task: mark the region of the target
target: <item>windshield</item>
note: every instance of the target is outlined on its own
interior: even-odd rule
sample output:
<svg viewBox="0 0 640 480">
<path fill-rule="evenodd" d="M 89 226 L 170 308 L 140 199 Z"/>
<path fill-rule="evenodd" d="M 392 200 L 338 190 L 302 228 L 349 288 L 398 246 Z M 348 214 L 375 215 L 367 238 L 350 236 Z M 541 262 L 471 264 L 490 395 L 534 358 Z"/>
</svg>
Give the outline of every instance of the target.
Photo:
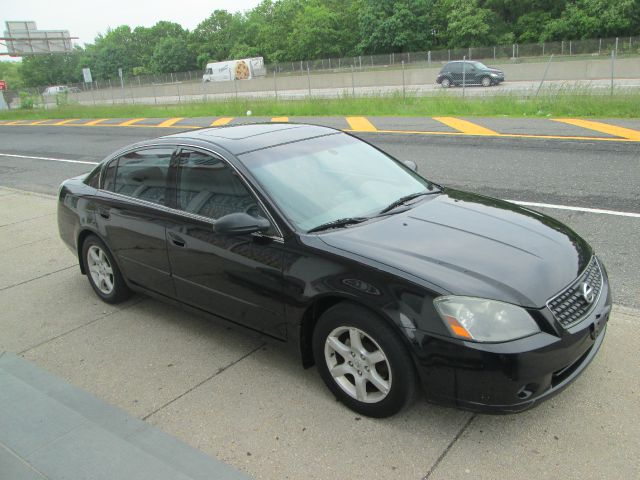
<svg viewBox="0 0 640 480">
<path fill-rule="evenodd" d="M 282 145 L 240 155 L 240 159 L 271 197 L 287 218 L 301 230 L 307 231 L 325 223 L 352 217 L 367 217 L 378 213 L 387 206 L 400 198 L 414 193 L 425 192 L 432 187 L 431 183 L 404 167 L 388 156 L 364 142 L 345 134 L 336 134 L 303 141 Z"/>
<path fill-rule="evenodd" d="M 481 62 L 473 61 L 475 62 L 471 62 L 475 67 L 476 68 L 482 70 L 486 70 L 489 68 Z"/>
</svg>

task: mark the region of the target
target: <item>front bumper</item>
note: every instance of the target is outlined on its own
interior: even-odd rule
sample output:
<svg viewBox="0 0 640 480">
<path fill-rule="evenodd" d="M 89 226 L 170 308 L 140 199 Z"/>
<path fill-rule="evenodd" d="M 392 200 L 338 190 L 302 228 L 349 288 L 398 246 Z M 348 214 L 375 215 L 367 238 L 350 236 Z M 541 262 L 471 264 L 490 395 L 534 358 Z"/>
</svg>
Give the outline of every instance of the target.
<svg viewBox="0 0 640 480">
<path fill-rule="evenodd" d="M 605 273 L 602 293 L 596 306 L 582 321 L 566 330 L 556 323 L 547 309 L 537 311 L 539 322 L 548 322 L 549 328 L 532 336 L 509 342 L 490 344 L 468 342 L 416 333 L 416 339 L 420 345 L 417 357 L 418 369 L 427 399 L 432 402 L 485 413 L 514 413 L 530 408 L 562 391 L 585 370 L 596 355 L 603 342 L 611 309 L 611 297 Z"/>
</svg>

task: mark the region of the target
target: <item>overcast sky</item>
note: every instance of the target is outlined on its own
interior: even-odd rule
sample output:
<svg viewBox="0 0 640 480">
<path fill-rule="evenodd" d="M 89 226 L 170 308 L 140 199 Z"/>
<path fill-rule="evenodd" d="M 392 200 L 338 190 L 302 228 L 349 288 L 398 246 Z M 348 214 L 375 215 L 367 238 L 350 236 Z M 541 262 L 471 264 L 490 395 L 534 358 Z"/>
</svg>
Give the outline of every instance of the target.
<svg viewBox="0 0 640 480">
<path fill-rule="evenodd" d="M 201 21 L 205 19 L 216 9 L 225 9 L 232 12 L 249 10 L 258 4 L 261 0 L 171 0 L 167 1 L 135 0 L 110 0 L 94 2 L 82 0 L 3 0 L 0 10 L 0 28 L 4 34 L 5 21 L 35 21 L 39 30 L 69 30 L 71 37 L 80 37 L 75 42 L 91 44 L 98 33 L 104 33 L 109 28 L 114 28 L 123 24 L 149 27 L 161 20 L 173 21 L 190 30 L 194 29 Z M 0 51 L 7 51 L 0 45 Z"/>
</svg>

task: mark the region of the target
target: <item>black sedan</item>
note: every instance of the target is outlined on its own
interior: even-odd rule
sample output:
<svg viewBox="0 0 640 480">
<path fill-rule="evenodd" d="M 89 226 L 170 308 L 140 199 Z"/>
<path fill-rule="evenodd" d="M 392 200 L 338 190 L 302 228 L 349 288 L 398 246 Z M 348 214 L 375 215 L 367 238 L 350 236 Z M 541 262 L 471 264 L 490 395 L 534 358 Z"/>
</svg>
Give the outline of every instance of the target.
<svg viewBox="0 0 640 480">
<path fill-rule="evenodd" d="M 404 163 L 348 134 L 324 127 L 288 124 L 258 124 L 192 131 L 137 143 L 108 157 L 89 174 L 65 181 L 60 188 L 58 208 L 59 235 L 75 254 L 95 293 L 104 301 L 116 304 L 136 290 L 200 313 L 239 324 L 294 347 L 305 367 L 315 364 L 328 387 L 339 400 L 360 414 L 378 417 L 393 415 L 410 402 L 419 385 L 429 401 L 480 411 L 509 412 L 521 411 L 560 391 L 584 370 L 601 347 L 611 306 L 611 296 L 605 269 L 589 245 L 569 228 L 551 218 L 504 201 L 439 186 L 418 175 L 413 161 Z"/>
</svg>

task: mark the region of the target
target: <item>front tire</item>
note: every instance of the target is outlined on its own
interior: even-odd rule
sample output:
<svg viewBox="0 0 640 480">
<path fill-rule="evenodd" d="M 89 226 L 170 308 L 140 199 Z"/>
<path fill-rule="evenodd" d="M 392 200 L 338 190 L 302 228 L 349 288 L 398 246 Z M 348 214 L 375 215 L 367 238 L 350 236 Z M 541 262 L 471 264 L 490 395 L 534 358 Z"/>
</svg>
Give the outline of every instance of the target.
<svg viewBox="0 0 640 480">
<path fill-rule="evenodd" d="M 490 87 L 492 84 L 491 78 L 486 76 L 482 78 L 481 83 L 483 87 Z"/>
<path fill-rule="evenodd" d="M 90 284 L 98 296 L 106 303 L 115 304 L 123 302 L 130 297 L 132 292 L 127 286 L 117 265 L 111 253 L 102 240 L 94 235 L 88 235 L 84 241 L 82 247 L 82 257 L 84 264 L 84 268 Z"/>
<path fill-rule="evenodd" d="M 341 303 L 326 311 L 319 319 L 313 334 L 313 352 L 316 364 L 322 379 L 338 400 L 357 413 L 370 417 L 383 418 L 396 414 L 413 400 L 415 393 L 416 376 L 414 367 L 407 349 L 394 330 L 379 317 L 358 305 L 347 303 Z"/>
</svg>

